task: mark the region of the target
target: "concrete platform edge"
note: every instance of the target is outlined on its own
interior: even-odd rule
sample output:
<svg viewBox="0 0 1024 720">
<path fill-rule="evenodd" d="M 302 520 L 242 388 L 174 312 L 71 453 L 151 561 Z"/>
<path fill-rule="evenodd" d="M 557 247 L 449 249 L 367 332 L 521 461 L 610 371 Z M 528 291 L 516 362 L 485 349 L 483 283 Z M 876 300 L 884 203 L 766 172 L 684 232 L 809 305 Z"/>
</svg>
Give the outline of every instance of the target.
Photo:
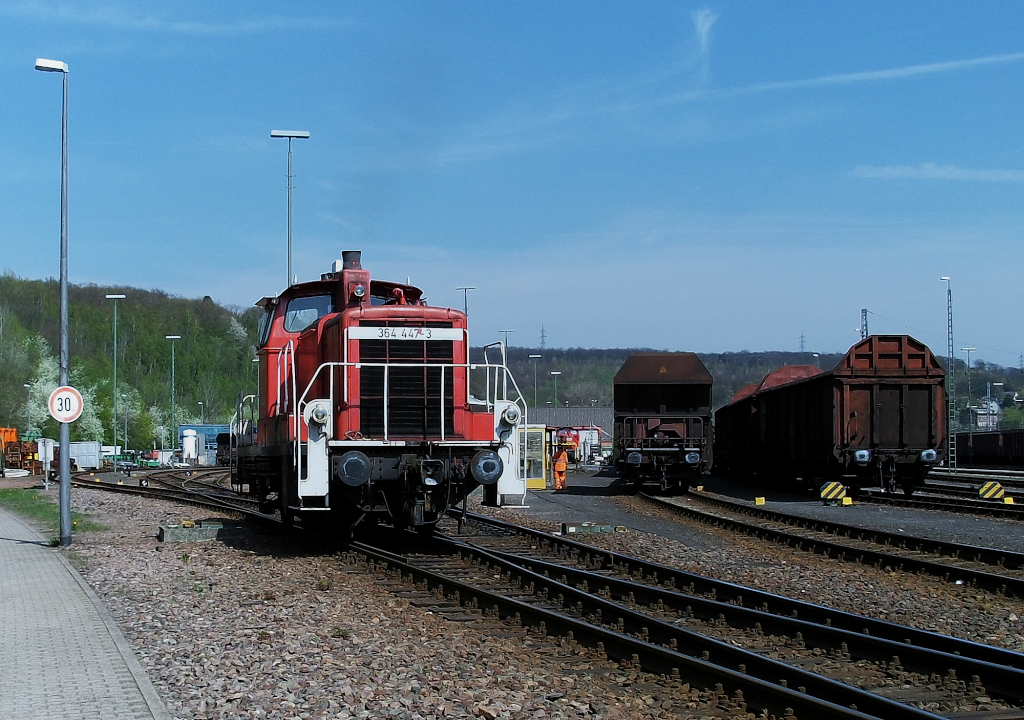
<svg viewBox="0 0 1024 720">
<path fill-rule="evenodd" d="M 107 631 L 125 662 L 155 720 L 175 720 L 164 704 L 150 678 L 137 659 L 134 652 L 111 613 L 77 570 L 73 567 L 68 559 L 58 550 L 53 550 L 64 567 L 75 580 L 95 607 Z M 45 543 L 47 539 L 30 526 L 17 514 L 5 511 L 10 516 L 26 527 L 30 533 Z M 72 538 L 72 550 L 74 546 Z"/>
</svg>

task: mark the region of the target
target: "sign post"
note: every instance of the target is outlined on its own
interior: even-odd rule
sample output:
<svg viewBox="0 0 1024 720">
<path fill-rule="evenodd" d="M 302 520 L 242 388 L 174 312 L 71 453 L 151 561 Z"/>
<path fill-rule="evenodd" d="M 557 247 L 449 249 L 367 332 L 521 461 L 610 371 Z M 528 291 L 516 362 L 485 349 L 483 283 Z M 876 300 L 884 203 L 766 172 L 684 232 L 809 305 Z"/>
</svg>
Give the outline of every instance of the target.
<svg viewBox="0 0 1024 720">
<path fill-rule="evenodd" d="M 60 386 L 51 393 L 48 402 L 48 409 L 51 416 L 60 424 L 61 453 L 60 462 L 61 474 L 60 497 L 60 545 L 66 546 L 71 544 L 72 514 L 70 504 L 70 490 L 69 425 L 81 416 L 84 406 L 82 395 L 77 389 L 69 386 Z"/>
</svg>

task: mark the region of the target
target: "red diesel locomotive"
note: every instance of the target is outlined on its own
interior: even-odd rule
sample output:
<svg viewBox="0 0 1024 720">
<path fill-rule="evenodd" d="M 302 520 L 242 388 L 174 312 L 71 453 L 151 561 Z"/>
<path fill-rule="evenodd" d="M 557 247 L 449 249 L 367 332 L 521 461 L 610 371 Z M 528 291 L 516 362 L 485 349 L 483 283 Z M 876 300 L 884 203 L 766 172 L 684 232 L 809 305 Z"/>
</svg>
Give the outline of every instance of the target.
<svg viewBox="0 0 1024 720">
<path fill-rule="evenodd" d="M 452 309 L 426 306 L 421 289 L 405 284 L 375 280 L 361 267 L 359 251 L 345 251 L 341 262 L 317 281 L 294 284 L 279 295 L 256 303 L 264 310 L 258 338 L 259 394 L 240 399 L 232 429 L 232 478 L 235 485 L 257 499 L 263 512 L 278 510 L 286 523 L 298 517 L 305 527 L 312 525 L 350 535 L 364 518 L 431 533 L 439 517 L 482 484 L 486 499 L 496 502 L 499 480 L 519 477 L 519 450 L 514 429 L 525 420 L 525 404 L 505 366 L 504 348 L 500 343 L 484 348 L 482 362 L 471 363 L 466 314 Z"/>
</svg>

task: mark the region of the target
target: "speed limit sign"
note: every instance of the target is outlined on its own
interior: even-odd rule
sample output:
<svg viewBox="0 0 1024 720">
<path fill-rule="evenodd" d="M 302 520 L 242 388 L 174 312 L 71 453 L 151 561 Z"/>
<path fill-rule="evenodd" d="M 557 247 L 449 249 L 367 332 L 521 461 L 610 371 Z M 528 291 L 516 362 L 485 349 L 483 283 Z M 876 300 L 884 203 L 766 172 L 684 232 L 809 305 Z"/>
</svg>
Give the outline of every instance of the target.
<svg viewBox="0 0 1024 720">
<path fill-rule="evenodd" d="M 62 386 L 54 390 L 49 397 L 48 406 L 50 415 L 57 421 L 63 423 L 69 423 L 78 419 L 83 412 L 83 399 L 81 393 L 75 388 L 68 386 Z"/>
</svg>

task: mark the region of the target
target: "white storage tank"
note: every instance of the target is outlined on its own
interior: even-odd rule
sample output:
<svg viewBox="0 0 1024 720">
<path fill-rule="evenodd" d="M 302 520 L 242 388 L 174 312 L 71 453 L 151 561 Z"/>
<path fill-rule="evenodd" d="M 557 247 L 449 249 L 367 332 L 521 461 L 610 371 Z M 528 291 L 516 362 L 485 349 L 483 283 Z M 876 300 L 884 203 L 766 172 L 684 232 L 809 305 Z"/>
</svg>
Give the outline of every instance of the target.
<svg viewBox="0 0 1024 720">
<path fill-rule="evenodd" d="M 198 459 L 199 445 L 199 440 L 197 431 L 190 429 L 183 430 L 182 449 L 182 460 L 185 462 L 194 462 Z"/>
</svg>

